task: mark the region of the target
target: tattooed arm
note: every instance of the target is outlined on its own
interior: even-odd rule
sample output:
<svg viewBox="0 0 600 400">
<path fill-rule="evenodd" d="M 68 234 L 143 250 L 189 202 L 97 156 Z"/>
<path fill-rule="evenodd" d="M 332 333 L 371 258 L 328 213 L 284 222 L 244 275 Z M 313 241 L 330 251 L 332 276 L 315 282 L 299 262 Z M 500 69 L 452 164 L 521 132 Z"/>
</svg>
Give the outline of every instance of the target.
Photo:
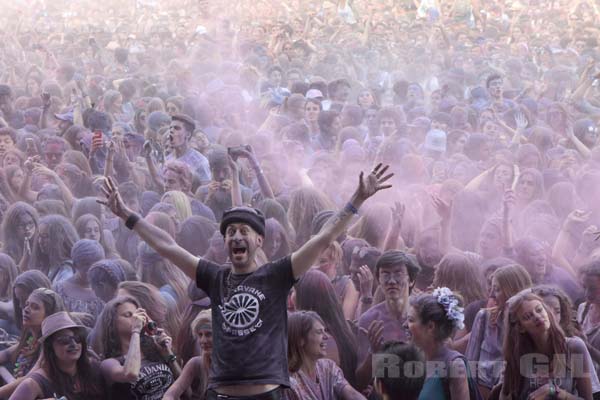
<svg viewBox="0 0 600 400">
<path fill-rule="evenodd" d="M 349 203 L 341 210 L 329 219 L 318 234 L 314 236 L 300 248 L 292 254 L 292 266 L 294 278 L 298 278 L 314 265 L 321 252 L 325 249 L 340 235 L 346 230 L 351 220 L 353 215 L 365 201 L 379 191 L 392 186 L 382 184 L 392 177 L 393 174 L 384 175 L 388 168 L 388 165 L 382 168 L 382 164 L 378 164 L 375 168 L 364 180 L 362 171 L 359 178 L 359 185 Z"/>
</svg>

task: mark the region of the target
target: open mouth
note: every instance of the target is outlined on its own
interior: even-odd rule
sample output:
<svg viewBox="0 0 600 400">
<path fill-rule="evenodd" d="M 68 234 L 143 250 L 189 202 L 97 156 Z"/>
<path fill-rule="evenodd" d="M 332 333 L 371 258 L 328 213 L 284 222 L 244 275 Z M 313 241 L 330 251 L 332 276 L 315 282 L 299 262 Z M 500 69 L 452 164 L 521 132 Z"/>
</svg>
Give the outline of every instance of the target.
<svg viewBox="0 0 600 400">
<path fill-rule="evenodd" d="M 235 256 L 241 256 L 239 257 L 246 255 L 247 251 L 247 247 L 243 245 L 239 244 L 236 244 L 231 247 L 232 254 Z"/>
<path fill-rule="evenodd" d="M 320 344 L 320 346 L 321 350 L 325 350 L 327 349 L 327 345 L 326 342 L 324 342 Z"/>
</svg>

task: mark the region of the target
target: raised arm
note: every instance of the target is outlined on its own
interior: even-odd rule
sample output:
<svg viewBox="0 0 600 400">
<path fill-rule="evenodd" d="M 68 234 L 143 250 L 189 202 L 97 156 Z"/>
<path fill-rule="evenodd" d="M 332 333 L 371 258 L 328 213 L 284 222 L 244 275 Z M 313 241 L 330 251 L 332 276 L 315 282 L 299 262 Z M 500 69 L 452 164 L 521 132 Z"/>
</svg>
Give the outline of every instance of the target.
<svg viewBox="0 0 600 400">
<path fill-rule="evenodd" d="M 152 147 L 150 141 L 146 141 L 143 146 L 143 153 L 149 173 L 155 186 L 157 186 L 164 193 L 164 182 L 159 173 L 153 159 L 152 154 Z"/>
<path fill-rule="evenodd" d="M 137 309 L 134 313 L 130 343 L 129 348 L 125 357 L 125 361 L 122 366 L 117 359 L 112 358 L 105 360 L 101 363 L 101 369 L 104 376 L 109 381 L 113 383 L 126 383 L 136 381 L 139 375 L 141 367 L 141 359 L 142 357 L 140 343 L 140 337 L 141 331 L 146 323 L 149 319 L 143 309 Z"/>
<path fill-rule="evenodd" d="M 360 173 L 359 184 L 355 192 L 346 206 L 336 214 L 329 219 L 318 234 L 314 236 L 299 249 L 292 254 L 292 266 L 294 277 L 298 278 L 313 265 L 322 251 L 326 248 L 348 227 L 353 215 L 357 213 L 361 205 L 369 198 L 379 191 L 392 186 L 384 183 L 392 177 L 393 173 L 385 175 L 388 166 L 383 167 L 380 162 L 365 179 L 363 172 Z"/>
<path fill-rule="evenodd" d="M 40 116 L 39 125 L 40 129 L 45 129 L 48 125 L 48 116 L 51 104 L 51 97 L 49 93 L 45 92 L 41 94 L 42 104 L 43 102 L 42 112 Z"/>
<path fill-rule="evenodd" d="M 185 365 L 181 374 L 164 395 L 163 400 L 175 400 L 180 398 L 191 386 L 194 380 L 199 376 L 201 376 L 202 362 L 201 357 L 194 357 Z"/>
<path fill-rule="evenodd" d="M 450 250 L 451 246 L 451 235 L 450 226 L 451 218 L 452 202 L 448 203 L 436 195 L 432 195 L 432 201 L 435 208 L 436 212 L 440 218 L 440 226 L 441 230 L 439 238 L 439 242 L 440 250 L 442 254 L 446 254 Z"/>
<path fill-rule="evenodd" d="M 274 199 L 275 197 L 271 187 L 263 172 L 251 146 L 247 145 L 247 150 L 240 150 L 236 153 L 239 157 L 247 159 L 252 169 L 254 170 L 260 189 L 263 198 L 269 198 Z"/>
<path fill-rule="evenodd" d="M 27 159 L 24 164 L 24 178 L 19 191 L 18 195 L 24 200 L 29 203 L 33 203 L 37 197 L 37 192 L 31 190 L 31 183 L 33 171 L 37 162 L 39 162 L 39 156 L 35 156 Z"/>
<path fill-rule="evenodd" d="M 232 206 L 235 207 L 242 206 L 243 203 L 239 178 L 239 169 L 237 163 L 228 155 L 228 160 L 230 168 L 232 172 L 231 174 L 232 178 L 231 183 L 231 192 Z"/>
<path fill-rule="evenodd" d="M 48 168 L 42 164 L 34 164 L 33 175 L 43 175 L 49 177 L 59 187 L 65 203 L 68 209 L 72 209 L 75 199 L 70 189 L 64 182 L 56 172 Z"/>
<path fill-rule="evenodd" d="M 146 221 L 129 209 L 125 205 L 112 178 L 107 178 L 102 188 L 106 198 L 96 200 L 101 204 L 103 204 L 110 208 L 113 213 L 120 218 L 140 236 L 140 238 L 162 256 L 166 258 L 179 268 L 191 279 L 195 282 L 196 276 L 196 269 L 199 259 L 178 245 L 175 241 L 168 233 Z"/>
<path fill-rule="evenodd" d="M 386 238 L 384 242 L 384 251 L 390 250 L 399 249 L 398 243 L 405 212 L 405 206 L 400 202 L 395 202 L 395 203 L 391 210 L 392 212 L 392 220 Z M 401 244 L 404 246 L 404 243 Z"/>
</svg>

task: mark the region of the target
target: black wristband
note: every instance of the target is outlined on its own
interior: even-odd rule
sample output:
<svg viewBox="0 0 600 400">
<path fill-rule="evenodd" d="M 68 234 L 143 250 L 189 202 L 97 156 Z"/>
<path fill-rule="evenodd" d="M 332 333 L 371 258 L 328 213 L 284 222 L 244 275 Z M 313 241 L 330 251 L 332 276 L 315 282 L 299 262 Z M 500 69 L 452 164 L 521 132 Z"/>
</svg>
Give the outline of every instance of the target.
<svg viewBox="0 0 600 400">
<path fill-rule="evenodd" d="M 367 305 L 369 305 L 373 303 L 373 297 L 361 297 L 361 303 Z"/>
<path fill-rule="evenodd" d="M 165 361 L 167 364 L 171 364 L 177 360 L 177 356 L 174 354 L 170 354 L 165 360 Z"/>
<path fill-rule="evenodd" d="M 345 207 L 346 208 L 344 209 L 353 214 L 358 214 L 358 209 L 355 207 L 349 202 L 348 202 Z"/>
<path fill-rule="evenodd" d="M 140 217 L 136 214 L 134 213 L 130 215 L 125 222 L 125 226 L 132 231 L 135 225 L 140 219 Z"/>
</svg>

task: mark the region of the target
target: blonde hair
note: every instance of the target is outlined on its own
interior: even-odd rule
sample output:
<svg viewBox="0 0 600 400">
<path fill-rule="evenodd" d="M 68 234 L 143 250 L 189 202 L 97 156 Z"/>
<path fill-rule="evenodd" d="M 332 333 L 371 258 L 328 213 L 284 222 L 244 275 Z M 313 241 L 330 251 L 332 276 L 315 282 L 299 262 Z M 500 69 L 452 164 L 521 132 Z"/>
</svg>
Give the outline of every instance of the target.
<svg viewBox="0 0 600 400">
<path fill-rule="evenodd" d="M 504 359 L 506 360 L 506 364 L 504 383 L 502 387 L 503 393 L 506 395 L 510 394 L 517 397 L 520 392 L 523 383 L 521 373 L 521 358 L 525 355 L 536 352 L 536 346 L 529 334 L 522 334 L 518 317 L 518 313 L 522 305 L 525 301 L 538 301 L 547 313 L 550 322 L 549 335 L 548 339 L 551 346 L 551 350 L 550 359 L 561 364 L 564 364 L 560 357 L 553 357 L 556 355 L 562 355 L 567 354 L 567 345 L 565 336 L 559 324 L 554 318 L 553 314 L 545 304 L 542 298 L 528 290 L 517 294 L 510 298 L 507 304 L 507 315 L 505 324 L 505 334 L 503 346 Z"/>
<path fill-rule="evenodd" d="M 192 333 L 194 336 L 196 332 L 198 327 L 203 324 L 208 324 L 212 326 L 212 314 L 210 309 L 206 309 L 208 310 L 203 310 L 199 312 L 195 319 L 191 322 L 190 327 L 192 331 Z"/>
<path fill-rule="evenodd" d="M 525 268 L 517 264 L 509 265 L 501 267 L 494 272 L 492 276 L 492 280 L 496 280 L 504 297 L 508 299 L 525 289 L 531 288 L 533 284 L 529 274 Z M 492 309 L 491 318 L 492 322 L 496 322 L 499 315 L 507 305 L 500 307 L 496 307 Z"/>
<path fill-rule="evenodd" d="M 183 192 L 179 191 L 169 191 L 164 194 L 160 200 L 164 202 L 168 198 L 170 198 L 172 203 L 176 210 L 179 221 L 183 222 L 188 218 L 192 216 L 191 204 L 189 198 Z"/>
</svg>

